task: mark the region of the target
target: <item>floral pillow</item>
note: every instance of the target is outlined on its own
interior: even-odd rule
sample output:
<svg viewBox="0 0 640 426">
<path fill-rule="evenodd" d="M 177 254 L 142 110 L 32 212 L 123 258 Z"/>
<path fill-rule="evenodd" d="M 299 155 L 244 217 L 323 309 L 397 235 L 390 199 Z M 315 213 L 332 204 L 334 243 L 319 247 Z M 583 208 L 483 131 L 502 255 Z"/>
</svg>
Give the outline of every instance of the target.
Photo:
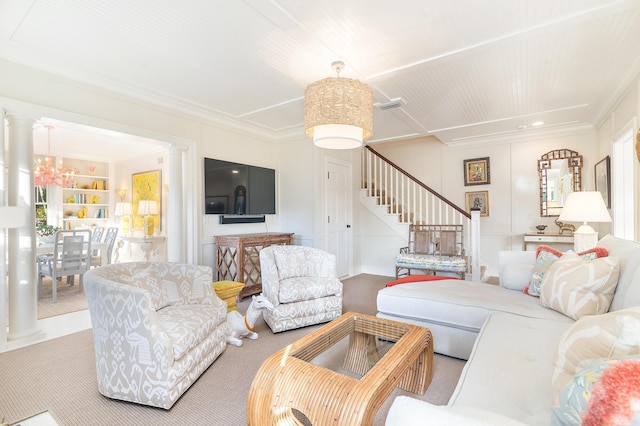
<svg viewBox="0 0 640 426">
<path fill-rule="evenodd" d="M 540 296 L 540 290 L 544 276 L 550 266 L 563 256 L 563 252 L 548 246 L 540 245 L 536 251 L 536 260 L 533 268 L 530 282 L 528 286 L 524 288 L 523 292 L 532 296 Z M 596 247 L 579 253 L 577 255 L 586 260 L 592 260 L 594 259 L 608 256 L 607 250 L 601 247 Z"/>
<path fill-rule="evenodd" d="M 604 392 L 607 381 L 615 380 L 614 375 L 622 373 L 633 366 L 635 373 L 639 371 L 640 355 L 633 355 L 619 359 L 613 358 L 601 358 L 590 362 L 584 369 L 577 373 L 561 391 L 559 398 L 559 406 L 552 408 L 554 424 L 571 425 L 581 426 L 589 409 L 589 401 L 593 394 L 596 399 L 599 393 Z M 609 395 L 603 395 L 606 402 L 610 401 L 614 396 L 620 393 L 618 389 L 613 389 L 613 393 Z M 599 412 L 604 410 L 603 404 L 599 404 Z M 603 413 L 599 413 L 601 418 Z"/>
</svg>

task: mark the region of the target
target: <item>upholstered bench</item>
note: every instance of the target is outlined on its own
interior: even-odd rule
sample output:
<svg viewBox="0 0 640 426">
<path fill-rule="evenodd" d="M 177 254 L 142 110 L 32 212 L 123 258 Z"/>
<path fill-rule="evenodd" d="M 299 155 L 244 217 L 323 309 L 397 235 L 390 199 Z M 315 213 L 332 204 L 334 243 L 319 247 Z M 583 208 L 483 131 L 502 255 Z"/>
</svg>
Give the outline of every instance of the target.
<svg viewBox="0 0 640 426">
<path fill-rule="evenodd" d="M 456 256 L 442 256 L 421 254 L 401 253 L 396 256 L 396 277 L 398 278 L 402 269 L 407 269 L 409 275 L 412 269 L 425 271 L 440 272 L 450 272 L 460 275 L 460 278 L 464 278 L 466 267 L 466 261 L 464 257 Z"/>
</svg>

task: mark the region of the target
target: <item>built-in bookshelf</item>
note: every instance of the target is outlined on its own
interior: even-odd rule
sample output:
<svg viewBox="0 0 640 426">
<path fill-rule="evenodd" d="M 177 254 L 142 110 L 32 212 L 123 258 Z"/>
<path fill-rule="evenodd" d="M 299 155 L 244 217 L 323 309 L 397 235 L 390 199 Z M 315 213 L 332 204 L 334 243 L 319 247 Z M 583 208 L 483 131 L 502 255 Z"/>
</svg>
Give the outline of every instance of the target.
<svg viewBox="0 0 640 426">
<path fill-rule="evenodd" d="M 63 229 L 73 229 L 80 226 L 90 226 L 94 224 L 104 226 L 110 217 L 109 204 L 109 163 L 67 158 L 63 158 L 64 168 L 74 168 L 75 170 L 73 186 L 62 189 L 62 211 L 63 215 L 62 224 Z"/>
</svg>

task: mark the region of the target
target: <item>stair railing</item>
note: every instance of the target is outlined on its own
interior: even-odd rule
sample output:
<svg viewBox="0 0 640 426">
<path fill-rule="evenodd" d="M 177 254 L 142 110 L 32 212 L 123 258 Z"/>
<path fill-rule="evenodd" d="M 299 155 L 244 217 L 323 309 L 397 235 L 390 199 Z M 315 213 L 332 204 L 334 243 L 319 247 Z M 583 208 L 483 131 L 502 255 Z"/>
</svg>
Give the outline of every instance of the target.
<svg viewBox="0 0 640 426">
<path fill-rule="evenodd" d="M 469 258 L 469 269 L 474 280 L 478 280 L 480 276 L 479 257 L 479 223 L 479 213 L 470 214 L 389 160 L 369 146 L 362 150 L 361 188 L 366 190 L 366 196 L 377 198 L 377 204 L 386 205 L 390 214 L 397 214 L 401 223 L 414 224 L 446 225 L 463 224 L 464 237 L 465 252 Z"/>
</svg>

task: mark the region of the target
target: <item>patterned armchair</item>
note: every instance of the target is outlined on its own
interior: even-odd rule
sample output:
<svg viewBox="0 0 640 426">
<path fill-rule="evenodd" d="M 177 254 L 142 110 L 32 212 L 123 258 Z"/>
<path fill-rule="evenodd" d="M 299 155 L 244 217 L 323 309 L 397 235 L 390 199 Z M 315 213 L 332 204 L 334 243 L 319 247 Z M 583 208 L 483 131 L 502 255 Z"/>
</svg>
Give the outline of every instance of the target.
<svg viewBox="0 0 640 426">
<path fill-rule="evenodd" d="M 226 347 L 227 323 L 227 305 L 213 292 L 211 267 L 162 262 L 136 262 L 106 265 L 85 273 L 84 281 L 92 325 L 99 392 L 108 397 L 168 409 L 213 362 Z"/>
<path fill-rule="evenodd" d="M 336 259 L 334 255 L 321 250 L 309 247 L 289 245 L 273 245 L 260 250 L 260 261 L 263 293 L 274 306 L 274 310 L 262 312 L 264 319 L 274 333 L 330 321 L 339 317 L 342 313 L 343 286 L 336 276 Z"/>
</svg>

